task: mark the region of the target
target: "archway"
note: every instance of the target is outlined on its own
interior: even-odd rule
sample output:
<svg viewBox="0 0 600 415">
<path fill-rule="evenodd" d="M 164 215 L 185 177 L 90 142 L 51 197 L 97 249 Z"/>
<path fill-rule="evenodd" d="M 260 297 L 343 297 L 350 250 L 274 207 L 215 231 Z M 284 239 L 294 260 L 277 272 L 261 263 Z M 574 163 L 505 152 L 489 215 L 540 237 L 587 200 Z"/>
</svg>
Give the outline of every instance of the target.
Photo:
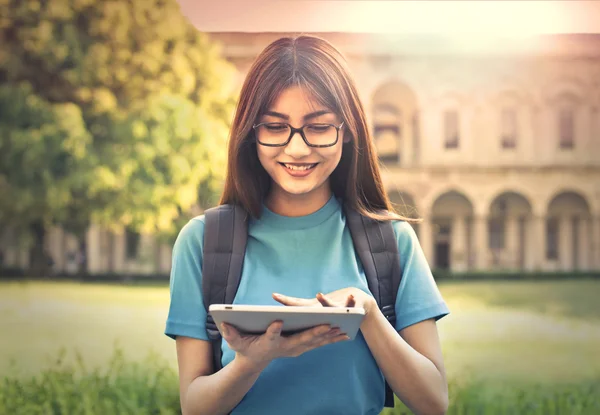
<svg viewBox="0 0 600 415">
<path fill-rule="evenodd" d="M 585 197 L 573 191 L 565 191 L 556 195 L 549 203 L 546 224 L 546 259 L 560 269 L 565 271 L 587 269 L 591 259 L 591 217 L 589 205 Z"/>
<path fill-rule="evenodd" d="M 439 196 L 432 205 L 433 239 L 434 243 L 433 262 L 434 268 L 449 269 L 456 271 L 463 271 L 469 268 L 472 263 L 470 256 L 471 248 L 471 231 L 473 212 L 473 206 L 467 197 L 456 191 L 449 191 Z"/>
<path fill-rule="evenodd" d="M 527 263 L 526 259 L 530 254 L 530 245 L 527 241 L 527 229 L 531 226 L 532 208 L 530 202 L 522 195 L 511 190 L 498 195 L 491 203 L 488 222 L 489 250 L 491 254 L 491 266 L 495 268 L 508 269 L 524 269 Z"/>
</svg>

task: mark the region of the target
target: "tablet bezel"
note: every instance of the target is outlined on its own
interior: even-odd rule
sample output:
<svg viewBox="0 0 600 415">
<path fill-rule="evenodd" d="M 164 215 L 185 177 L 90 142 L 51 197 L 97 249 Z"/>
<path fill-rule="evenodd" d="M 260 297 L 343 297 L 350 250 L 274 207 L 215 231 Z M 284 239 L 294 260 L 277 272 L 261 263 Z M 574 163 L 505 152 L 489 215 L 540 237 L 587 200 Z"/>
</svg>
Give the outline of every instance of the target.
<svg viewBox="0 0 600 415">
<path fill-rule="evenodd" d="M 254 305 L 224 304 L 213 304 L 208 308 L 220 332 L 221 330 L 221 323 L 225 322 L 235 327 L 244 334 L 262 334 L 272 322 L 279 320 L 283 321 L 283 335 L 290 335 L 321 324 L 328 324 L 334 327 L 339 327 L 352 340 L 356 335 L 365 316 L 365 309 L 357 307 L 338 307 L 304 306 Z"/>
</svg>

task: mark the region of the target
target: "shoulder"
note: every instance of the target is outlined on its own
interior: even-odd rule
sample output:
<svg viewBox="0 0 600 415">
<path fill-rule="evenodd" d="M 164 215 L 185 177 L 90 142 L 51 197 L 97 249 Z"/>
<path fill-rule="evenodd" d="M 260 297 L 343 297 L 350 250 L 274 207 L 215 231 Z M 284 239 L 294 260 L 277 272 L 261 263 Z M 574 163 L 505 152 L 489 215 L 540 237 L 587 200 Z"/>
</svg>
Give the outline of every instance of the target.
<svg viewBox="0 0 600 415">
<path fill-rule="evenodd" d="M 189 220 L 181 229 L 177 237 L 174 247 L 175 250 L 188 246 L 202 247 L 203 243 L 204 232 L 205 224 L 205 215 L 199 215 Z"/>
<path fill-rule="evenodd" d="M 401 252 L 409 252 L 413 250 L 414 246 L 419 244 L 418 238 L 412 225 L 405 221 L 399 220 L 395 220 L 391 222 L 395 233 L 399 251 Z"/>
</svg>

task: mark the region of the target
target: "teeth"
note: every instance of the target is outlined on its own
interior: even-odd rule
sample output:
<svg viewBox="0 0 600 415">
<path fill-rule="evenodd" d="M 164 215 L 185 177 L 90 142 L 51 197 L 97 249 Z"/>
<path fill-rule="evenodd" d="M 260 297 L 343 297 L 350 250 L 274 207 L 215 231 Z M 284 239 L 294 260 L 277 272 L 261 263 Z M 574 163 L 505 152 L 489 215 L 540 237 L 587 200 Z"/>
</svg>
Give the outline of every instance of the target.
<svg viewBox="0 0 600 415">
<path fill-rule="evenodd" d="M 301 171 L 307 170 L 315 166 L 317 164 L 313 164 L 300 166 L 285 164 L 283 165 L 290 170 Z"/>
</svg>

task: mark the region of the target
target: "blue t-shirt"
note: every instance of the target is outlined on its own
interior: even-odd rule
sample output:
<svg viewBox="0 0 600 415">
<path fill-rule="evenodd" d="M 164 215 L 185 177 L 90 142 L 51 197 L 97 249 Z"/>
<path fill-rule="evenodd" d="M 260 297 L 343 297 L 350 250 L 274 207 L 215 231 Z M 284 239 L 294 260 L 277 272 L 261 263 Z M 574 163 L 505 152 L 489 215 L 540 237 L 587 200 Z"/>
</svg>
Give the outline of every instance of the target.
<svg viewBox="0 0 600 415">
<path fill-rule="evenodd" d="M 240 284 L 233 304 L 266 305 L 280 305 L 270 296 L 275 292 L 296 297 L 313 298 L 319 292 L 325 293 L 352 286 L 369 293 L 365 275 L 353 245 L 342 208 L 338 200 L 334 196 L 320 210 L 307 216 L 297 217 L 283 217 L 264 207 L 260 220 L 250 220 L 247 247 Z M 384 404 L 385 390 L 383 376 L 360 331 L 355 340 L 325 346 L 308 352 L 298 357 L 276 359 L 261 373 L 257 381 L 234 410 L 232 414 L 309 414 L 338 413 L 364 415 L 380 413 Z M 173 338 L 178 335 L 207 340 L 206 315 L 201 289 L 204 216 L 198 216 L 183 227 L 174 245 L 170 285 L 171 301 L 165 334 Z M 395 220 L 394 224 L 403 275 L 396 302 L 396 329 L 400 330 L 415 323 L 432 318 L 438 319 L 450 313 L 437 287 L 412 227 L 405 222 Z M 234 353 L 223 340 L 223 366 L 234 360 Z"/>
</svg>

